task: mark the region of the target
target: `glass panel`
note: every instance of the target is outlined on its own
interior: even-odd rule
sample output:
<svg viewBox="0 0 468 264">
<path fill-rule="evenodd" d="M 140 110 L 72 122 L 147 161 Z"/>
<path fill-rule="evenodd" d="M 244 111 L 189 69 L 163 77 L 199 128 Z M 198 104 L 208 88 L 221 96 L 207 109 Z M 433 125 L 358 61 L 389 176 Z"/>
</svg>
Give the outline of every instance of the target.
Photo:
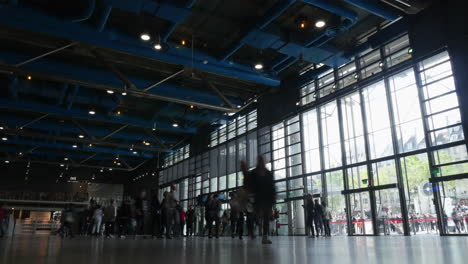
<svg viewBox="0 0 468 264">
<path fill-rule="evenodd" d="M 325 173 L 326 180 L 327 194 L 327 202 L 331 212 L 332 217 L 331 224 L 331 231 L 332 235 L 336 235 L 343 231 L 341 221 L 346 220 L 345 213 L 345 208 L 346 208 L 344 195 L 341 194 L 344 188 L 342 171 L 342 170 Z"/>
<path fill-rule="evenodd" d="M 323 149 L 325 165 L 325 169 L 338 167 L 342 165 L 341 154 L 341 149 L 339 129 L 338 118 L 338 113 L 337 106 L 335 101 L 334 101 L 321 107 L 320 108 L 321 117 L 322 125 L 323 145 Z"/>
<path fill-rule="evenodd" d="M 314 108 L 314 110 L 309 111 L 302 114 L 303 121 L 303 125 L 302 130 L 304 140 L 305 162 L 305 172 L 308 173 L 320 170 L 321 168 L 320 162 L 319 147 L 318 121 L 317 118 L 317 112 Z"/>
<path fill-rule="evenodd" d="M 306 177 L 307 185 L 307 192 L 310 194 L 315 195 L 319 194 L 318 195 L 322 194 L 322 179 L 321 174 L 318 174 L 309 176 Z"/>
<path fill-rule="evenodd" d="M 400 159 L 402 171 L 405 194 L 408 211 L 408 218 L 410 222 L 410 230 L 414 235 L 419 234 L 436 234 L 438 230 L 436 224 L 437 218 L 433 200 L 433 185 L 428 181 L 430 174 L 427 153 L 409 156 Z"/>
<path fill-rule="evenodd" d="M 296 166 L 291 167 L 287 170 L 289 170 L 289 177 L 292 177 L 302 175 L 302 166 L 300 165 L 298 165 Z"/>
<path fill-rule="evenodd" d="M 280 182 L 275 182 L 276 191 L 279 192 L 286 191 L 287 189 L 286 181 L 278 181 Z"/>
<path fill-rule="evenodd" d="M 210 183 L 210 192 L 214 192 L 218 191 L 218 178 L 211 178 Z"/>
<path fill-rule="evenodd" d="M 375 74 L 380 73 L 382 70 L 382 66 L 383 64 L 379 62 L 377 62 L 373 64 L 362 69 L 361 70 L 361 74 L 360 74 L 362 79 L 364 79 L 374 75 Z"/>
<path fill-rule="evenodd" d="M 354 167 L 347 169 L 347 173 L 349 189 L 355 189 L 364 188 L 369 186 L 369 179 L 367 170 L 367 166 L 362 166 Z"/>
<path fill-rule="evenodd" d="M 398 149 L 400 153 L 425 148 L 424 131 L 422 122 L 416 82 L 413 69 L 410 69 L 397 74 L 389 78 L 389 84 L 391 93 L 398 144 Z"/>
<path fill-rule="evenodd" d="M 355 93 L 341 99 L 343 121 L 344 139 L 346 160 L 347 164 L 351 164 L 363 161 L 367 158 L 366 157 L 364 139 L 364 134 L 361 109 L 360 98 L 359 93 Z"/>
<path fill-rule="evenodd" d="M 380 61 L 381 56 L 380 54 L 380 50 L 378 49 L 375 50 L 361 57 L 359 62 L 361 67 L 362 68 L 373 63 L 377 61 Z"/>
<path fill-rule="evenodd" d="M 370 201 L 369 192 L 362 192 L 351 194 L 349 195 L 351 207 L 352 224 L 351 229 L 351 234 L 355 234 L 366 235 L 373 234 L 373 230 L 371 212 L 371 206 Z"/>
<path fill-rule="evenodd" d="M 384 161 L 372 164 L 374 186 L 390 184 L 395 183 L 397 183 L 396 169 L 395 164 L 395 160 L 391 159 L 391 160 Z"/>
<path fill-rule="evenodd" d="M 219 190 L 221 191 L 226 189 L 227 188 L 227 184 L 226 183 L 227 177 L 225 176 L 221 176 L 219 179 Z"/>
<path fill-rule="evenodd" d="M 397 188 L 390 189 L 375 191 L 376 201 L 377 223 L 377 230 L 379 234 L 390 235 L 403 235 L 403 224 L 401 220 L 402 218 L 401 203 L 400 205 L 399 193 Z"/>
<path fill-rule="evenodd" d="M 373 159 L 388 156 L 393 154 L 393 146 L 391 138 L 391 134 L 387 100 L 384 83 L 385 82 L 381 81 L 364 89 L 363 92 L 366 116 L 367 126 L 368 126 L 370 151 L 371 157 Z"/>
</svg>

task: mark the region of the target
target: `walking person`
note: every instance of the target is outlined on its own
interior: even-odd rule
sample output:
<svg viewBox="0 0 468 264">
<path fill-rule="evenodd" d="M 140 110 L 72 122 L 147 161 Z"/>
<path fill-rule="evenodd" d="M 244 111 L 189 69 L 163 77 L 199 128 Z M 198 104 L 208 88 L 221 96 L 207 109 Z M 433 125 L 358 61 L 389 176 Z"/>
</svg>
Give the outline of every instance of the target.
<svg viewBox="0 0 468 264">
<path fill-rule="evenodd" d="M 183 238 L 184 236 L 184 228 L 186 224 L 186 217 L 187 215 L 184 209 L 179 205 L 178 205 L 177 209 L 179 213 L 180 221 L 180 233 Z"/>
<path fill-rule="evenodd" d="M 109 205 L 104 209 L 104 215 L 105 233 L 105 237 L 107 238 L 112 237 L 114 236 L 115 228 L 115 224 L 117 217 L 117 204 L 112 198 Z"/>
<path fill-rule="evenodd" d="M 186 233 L 187 237 L 190 237 L 194 235 L 194 231 L 195 219 L 196 219 L 195 215 L 195 211 L 193 207 L 190 207 L 188 211 L 187 210 L 186 223 L 187 228 L 186 229 Z"/>
<path fill-rule="evenodd" d="M 210 199 L 207 204 L 208 220 L 208 237 L 212 239 L 214 232 L 214 237 L 219 238 L 219 231 L 220 219 L 219 215 L 221 210 L 221 202 L 219 198 L 218 194 L 213 194 L 215 195 L 210 196 Z M 213 232 L 213 222 L 215 223 L 215 231 Z"/>
<path fill-rule="evenodd" d="M 138 196 L 135 203 L 136 215 L 136 222 L 137 224 L 136 229 L 136 233 L 140 235 L 145 235 L 147 230 L 146 230 L 149 225 L 150 209 L 150 204 L 147 198 L 147 194 L 146 190 L 141 190 L 139 198 Z"/>
<path fill-rule="evenodd" d="M 262 244 L 271 244 L 272 242 L 268 238 L 269 227 L 270 219 L 272 214 L 273 206 L 276 201 L 276 193 L 275 189 L 273 176 L 271 172 L 266 168 L 264 160 L 262 156 L 258 156 L 256 168 L 249 172 L 244 179 L 244 183 L 246 188 L 249 192 L 253 194 L 254 198 L 254 209 L 261 221 L 262 227 Z"/>
<path fill-rule="evenodd" d="M 328 207 L 326 202 L 324 201 L 322 201 L 323 219 L 323 224 L 325 232 L 325 236 L 330 237 L 331 235 L 330 224 L 331 218 L 332 220 L 331 211 L 329 207 Z"/>
<path fill-rule="evenodd" d="M 100 205 L 97 205 L 95 211 L 94 209 L 93 220 L 92 235 L 96 235 L 96 236 L 101 234 L 101 227 L 103 215 L 103 211 Z"/>
<path fill-rule="evenodd" d="M 319 237 L 319 235 L 323 234 L 323 209 L 321 205 L 320 204 L 318 199 L 315 200 L 314 208 L 315 212 L 314 216 L 314 220 L 316 231 L 316 237 Z"/>
<path fill-rule="evenodd" d="M 176 195 L 175 186 L 173 185 L 170 192 L 165 192 L 164 195 L 163 207 L 165 211 L 166 217 L 166 238 L 170 239 L 174 236 L 175 237 L 177 237 L 178 233 L 178 229 L 180 224 L 180 217 L 176 208 L 177 206 L 178 200 L 177 202 Z"/>
<path fill-rule="evenodd" d="M 72 204 L 71 204 L 67 206 L 67 207 L 63 212 L 62 219 L 63 219 L 62 223 L 62 227 L 61 234 L 62 238 L 66 236 L 68 236 L 71 238 L 73 238 L 74 237 L 73 232 L 74 214 Z"/>
<path fill-rule="evenodd" d="M 242 206 L 242 202 L 236 192 L 231 192 L 230 194 L 230 198 L 229 202 L 230 206 L 230 211 L 231 233 L 231 238 L 235 238 L 236 234 L 241 240 L 242 238 L 243 232 L 244 218 Z"/>
<path fill-rule="evenodd" d="M 151 228 L 152 226 L 152 238 L 156 237 L 158 238 L 162 238 L 163 231 L 162 220 L 162 206 L 159 200 L 157 192 L 155 193 L 153 197 L 151 203 L 151 209 L 153 216 L 152 223 Z"/>
</svg>

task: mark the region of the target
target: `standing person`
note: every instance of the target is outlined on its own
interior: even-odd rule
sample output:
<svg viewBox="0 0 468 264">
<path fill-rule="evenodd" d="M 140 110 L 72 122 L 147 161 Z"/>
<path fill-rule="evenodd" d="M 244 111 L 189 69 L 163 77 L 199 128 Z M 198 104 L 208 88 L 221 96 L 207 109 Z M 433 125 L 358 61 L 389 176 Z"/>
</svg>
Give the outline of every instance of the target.
<svg viewBox="0 0 468 264">
<path fill-rule="evenodd" d="M 176 194 L 175 187 L 173 184 L 171 187 L 171 191 L 169 192 L 165 192 L 165 196 L 163 206 L 165 210 L 166 218 L 166 237 L 171 240 L 172 236 L 178 236 L 178 228 L 180 224 L 180 217 L 176 208 L 178 202 L 176 198 Z"/>
<path fill-rule="evenodd" d="M 212 238 L 213 234 L 213 229 L 212 231 L 213 226 L 213 222 L 215 222 L 215 237 L 219 239 L 219 231 L 220 219 L 219 215 L 221 210 L 221 202 L 219 198 L 218 194 L 215 194 L 210 197 L 210 199 L 207 204 L 208 218 L 208 234 L 209 238 Z"/>
<path fill-rule="evenodd" d="M 331 211 L 326 202 L 324 201 L 322 201 L 323 217 L 323 223 L 325 231 L 325 236 L 331 237 L 330 222 L 332 217 L 331 216 Z"/>
<path fill-rule="evenodd" d="M 145 235 L 146 230 L 145 230 L 147 227 L 149 222 L 150 212 L 149 208 L 150 204 L 147 198 L 147 195 L 146 190 L 141 190 L 139 198 L 138 196 L 135 203 L 136 217 L 136 222 L 137 224 L 136 233 L 141 235 Z"/>
<path fill-rule="evenodd" d="M 6 210 L 3 208 L 4 204 L 0 203 L 0 238 L 2 238 L 5 234 L 6 233 L 4 227 L 6 216 Z"/>
<path fill-rule="evenodd" d="M 74 237 L 73 232 L 74 214 L 73 209 L 71 204 L 67 206 L 67 208 L 63 211 L 62 216 L 63 221 L 62 233 L 62 238 L 66 235 L 67 235 L 71 238 L 73 238 Z"/>
<path fill-rule="evenodd" d="M 112 199 L 111 199 L 109 204 L 104 210 L 104 216 L 105 232 L 105 236 L 106 238 L 113 237 L 115 229 L 115 224 L 117 216 L 117 206 L 116 202 Z"/>
<path fill-rule="evenodd" d="M 156 192 L 153 197 L 151 203 L 152 212 L 153 216 L 152 227 L 152 237 L 162 238 L 163 227 L 162 224 L 162 206 L 159 200 L 157 192 Z"/>
<path fill-rule="evenodd" d="M 320 237 L 318 236 L 323 233 L 323 209 L 318 200 L 317 198 L 315 201 L 314 211 L 315 209 L 314 219 L 316 231 L 316 237 Z"/>
<path fill-rule="evenodd" d="M 254 196 L 254 207 L 255 211 L 260 218 L 262 223 L 262 244 L 271 244 L 272 242 L 268 238 L 269 226 L 270 218 L 272 214 L 273 206 L 276 201 L 276 193 L 274 185 L 274 181 L 272 173 L 266 168 L 264 160 L 262 156 L 258 156 L 256 168 L 251 171 L 245 181 L 246 187 Z"/>
<path fill-rule="evenodd" d="M 193 236 L 194 232 L 195 216 L 195 211 L 193 207 L 191 206 L 187 212 L 186 221 L 187 228 L 186 233 L 187 236 L 189 237 Z"/>
<path fill-rule="evenodd" d="M 94 209 L 93 220 L 92 235 L 100 235 L 102 221 L 103 215 L 103 211 L 100 205 L 97 205 L 95 211 Z"/>
<path fill-rule="evenodd" d="M 306 199 L 306 203 L 305 207 L 307 218 L 307 222 L 306 226 L 310 229 L 310 238 L 314 238 L 315 236 L 314 227 L 315 211 L 315 207 L 312 195 L 310 194 L 308 194 Z"/>
<path fill-rule="evenodd" d="M 461 233 L 461 222 L 460 224 L 461 220 L 459 214 L 456 207 L 454 207 L 451 215 L 456 229 L 459 232 L 457 233 Z"/>
<path fill-rule="evenodd" d="M 179 204 L 177 208 L 179 213 L 180 219 L 180 233 L 183 238 L 184 236 L 184 229 L 186 222 L 186 217 L 187 215 L 184 209 L 183 209 Z"/>
<path fill-rule="evenodd" d="M 118 226 L 119 224 L 118 231 L 119 237 L 122 238 L 129 234 L 130 227 L 131 223 L 131 207 L 130 202 L 127 197 L 122 203 L 118 211 Z"/>
</svg>

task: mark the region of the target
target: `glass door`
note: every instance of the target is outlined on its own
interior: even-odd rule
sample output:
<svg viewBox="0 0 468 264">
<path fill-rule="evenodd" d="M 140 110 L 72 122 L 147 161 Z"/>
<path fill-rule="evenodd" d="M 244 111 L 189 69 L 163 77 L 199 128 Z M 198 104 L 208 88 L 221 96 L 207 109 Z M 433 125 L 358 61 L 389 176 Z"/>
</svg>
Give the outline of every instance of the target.
<svg viewBox="0 0 468 264">
<path fill-rule="evenodd" d="M 468 179 L 460 179 L 458 180 L 444 181 L 439 184 L 440 188 L 442 219 L 445 231 L 445 234 L 468 234 Z"/>
<path fill-rule="evenodd" d="M 379 235 L 404 235 L 402 213 L 399 195 L 399 190 L 396 188 L 387 188 L 389 189 L 375 190 L 376 206 L 376 223 L 377 231 Z"/>
<path fill-rule="evenodd" d="M 303 206 L 304 204 L 304 200 L 302 199 L 298 199 L 296 200 L 292 200 L 288 202 L 288 205 L 290 209 L 289 220 L 289 235 L 305 235 L 306 233 L 305 222 L 305 211 Z"/>
<path fill-rule="evenodd" d="M 362 192 L 348 194 L 350 202 L 350 211 L 351 219 L 350 234 L 355 235 L 371 235 L 374 233 L 373 230 L 371 205 L 369 193 L 367 190 Z M 346 226 L 346 221 L 344 223 Z"/>
</svg>

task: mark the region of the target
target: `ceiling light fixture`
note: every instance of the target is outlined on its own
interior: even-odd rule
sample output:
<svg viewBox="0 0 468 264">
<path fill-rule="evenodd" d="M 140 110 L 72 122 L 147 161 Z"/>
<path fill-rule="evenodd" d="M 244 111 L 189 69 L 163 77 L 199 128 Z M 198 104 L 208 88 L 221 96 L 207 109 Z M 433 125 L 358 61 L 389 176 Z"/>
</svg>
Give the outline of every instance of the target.
<svg viewBox="0 0 468 264">
<path fill-rule="evenodd" d="M 305 20 L 304 22 L 303 20 L 300 24 L 300 28 L 305 28 L 306 26 Z"/>
<path fill-rule="evenodd" d="M 118 115 L 122 114 L 121 113 L 121 111 L 119 110 L 115 113 Z"/>
<path fill-rule="evenodd" d="M 90 142 L 90 144 L 88 144 L 88 147 L 92 147 L 93 146 Z"/>
<path fill-rule="evenodd" d="M 80 135 L 82 134 L 78 135 L 78 137 L 82 139 L 83 137 L 84 139 L 84 135 Z"/>
<path fill-rule="evenodd" d="M 179 125 L 177 123 L 173 123 L 172 126 L 177 128 Z"/>
<path fill-rule="evenodd" d="M 2 141 L 7 141 L 9 139 L 6 137 L 2 137 Z"/>
<path fill-rule="evenodd" d="M 110 94 L 114 94 L 114 91 L 112 90 L 107 90 L 107 93 Z"/>
<path fill-rule="evenodd" d="M 144 41 L 149 41 L 151 38 L 149 34 L 147 33 L 142 33 L 140 36 L 140 38 Z"/>
<path fill-rule="evenodd" d="M 149 146 L 151 144 L 148 142 L 143 143 L 147 146 Z"/>
<path fill-rule="evenodd" d="M 60 167 L 64 167 L 65 165 L 64 164 L 60 164 Z"/>
<path fill-rule="evenodd" d="M 263 64 L 261 63 L 256 63 L 258 64 L 254 64 L 256 65 L 254 66 L 256 70 L 260 70 L 263 69 Z"/>
<path fill-rule="evenodd" d="M 127 91 L 126 93 L 125 91 L 121 93 L 123 95 L 121 96 L 126 96 L 127 95 Z"/>
<path fill-rule="evenodd" d="M 154 46 L 154 49 L 159 50 L 163 49 L 162 48 L 161 44 L 160 43 L 156 43 Z"/>
<path fill-rule="evenodd" d="M 133 151 L 133 154 L 137 154 L 137 151 Z"/>
<path fill-rule="evenodd" d="M 5 164 L 6 162 L 7 164 L 11 162 L 9 160 L 5 160 Z"/>
<path fill-rule="evenodd" d="M 29 74 L 27 77 L 27 80 L 32 80 L 32 78 Z"/>
<path fill-rule="evenodd" d="M 0 130 L 3 130 L 5 128 L 2 126 L 0 126 Z"/>
<path fill-rule="evenodd" d="M 319 28 L 323 28 L 326 24 L 326 22 L 322 20 L 318 20 L 315 24 L 315 27 Z"/>
<path fill-rule="evenodd" d="M 93 110 L 89 110 L 88 114 L 89 113 L 90 115 L 94 115 L 97 113 Z"/>
<path fill-rule="evenodd" d="M 79 146 L 75 145 L 72 145 L 73 148 L 77 148 Z"/>
<path fill-rule="evenodd" d="M 228 112 L 228 116 L 232 116 L 236 114 L 234 112 L 230 112 L 229 114 Z"/>
<path fill-rule="evenodd" d="M 181 43 L 183 45 L 187 44 L 186 43 L 185 40 L 182 40 Z"/>
<path fill-rule="evenodd" d="M 112 171 L 112 168 L 109 168 L 109 171 Z"/>
<path fill-rule="evenodd" d="M 190 109 L 194 109 L 194 105 L 190 105 Z"/>
</svg>

